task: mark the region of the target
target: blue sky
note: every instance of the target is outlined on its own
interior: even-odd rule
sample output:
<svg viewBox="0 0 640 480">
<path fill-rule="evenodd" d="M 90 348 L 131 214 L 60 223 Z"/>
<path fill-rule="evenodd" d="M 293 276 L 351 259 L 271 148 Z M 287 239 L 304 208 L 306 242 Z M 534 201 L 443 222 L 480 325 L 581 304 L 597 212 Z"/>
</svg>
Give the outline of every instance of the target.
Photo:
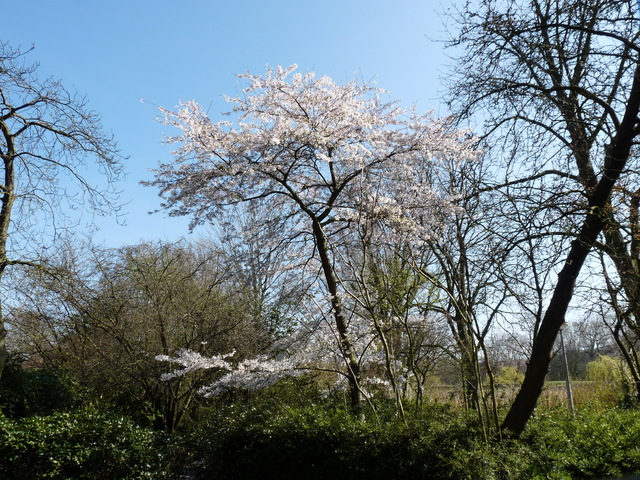
<svg viewBox="0 0 640 480">
<path fill-rule="evenodd" d="M 169 159 L 171 148 L 161 143 L 163 133 L 174 134 L 154 121 L 157 112 L 153 104 L 173 108 L 179 101 L 194 99 L 208 107 L 212 117 L 227 109 L 222 94 L 236 95 L 241 87 L 235 74 L 246 72 L 263 73 L 267 66 L 298 64 L 301 70 L 329 76 L 340 82 L 353 79 L 356 72 L 390 92 L 391 97 L 409 105 L 416 103 L 420 111 L 433 109 L 442 114 L 440 77 L 446 73 L 447 62 L 442 43 L 431 40 L 444 37 L 442 19 L 439 14 L 447 5 L 425 0 L 325 0 L 321 1 L 267 0 L 232 1 L 176 0 L 23 0 L 5 3 L 2 8 L 3 25 L 0 38 L 14 46 L 35 47 L 29 58 L 40 63 L 39 75 L 60 78 L 67 88 L 87 94 L 90 107 L 102 114 L 104 128 L 113 132 L 124 155 L 129 157 L 126 163 L 127 178 L 120 186 L 125 207 L 124 226 L 109 218 L 98 220 L 97 242 L 116 246 L 154 239 L 174 240 L 188 234 L 188 219 L 169 218 L 163 213 L 147 214 L 160 206 L 160 200 L 154 188 L 140 186 L 139 181 L 152 179 L 150 169 Z"/>
</svg>

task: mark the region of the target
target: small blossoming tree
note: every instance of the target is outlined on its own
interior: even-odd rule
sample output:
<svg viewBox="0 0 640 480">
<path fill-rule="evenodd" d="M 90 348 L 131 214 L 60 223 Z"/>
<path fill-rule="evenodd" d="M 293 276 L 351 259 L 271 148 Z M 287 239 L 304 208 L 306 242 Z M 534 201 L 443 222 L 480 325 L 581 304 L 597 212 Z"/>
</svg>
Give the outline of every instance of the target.
<svg viewBox="0 0 640 480">
<path fill-rule="evenodd" d="M 150 185 L 157 186 L 171 215 L 188 215 L 192 217 L 191 227 L 220 219 L 228 208 L 241 203 L 264 202 L 276 214 L 288 237 L 306 245 L 306 264 L 314 266 L 326 300 L 326 314 L 331 317 L 350 390 L 352 406 L 358 409 L 362 401 L 360 360 L 351 337 L 349 321 L 344 309 L 339 274 L 340 251 L 348 244 L 348 238 L 362 222 L 384 224 L 383 231 L 419 242 L 432 235 L 453 204 L 431 189 L 429 172 L 445 159 L 468 159 L 475 156 L 469 132 L 452 129 L 450 119 L 437 119 L 400 108 L 396 103 L 383 101 L 384 91 L 356 80 L 340 86 L 325 76 L 318 78 L 312 73 L 300 74 L 292 67 L 267 70 L 265 75 L 240 75 L 248 84 L 239 98 L 225 98 L 233 107 L 229 113 L 235 121 L 214 122 L 196 102 L 183 103 L 177 111 L 161 109 L 164 123 L 179 129 L 182 133 L 166 141 L 179 147 L 173 152 L 174 162 L 160 164 Z"/>
</svg>

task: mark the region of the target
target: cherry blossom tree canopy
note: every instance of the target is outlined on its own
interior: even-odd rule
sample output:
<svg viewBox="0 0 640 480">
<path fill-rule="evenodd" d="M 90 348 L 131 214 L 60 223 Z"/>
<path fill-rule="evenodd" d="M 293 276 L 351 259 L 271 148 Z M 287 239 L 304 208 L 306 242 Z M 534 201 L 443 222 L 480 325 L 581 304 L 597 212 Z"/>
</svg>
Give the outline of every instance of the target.
<svg viewBox="0 0 640 480">
<path fill-rule="evenodd" d="M 161 164 L 155 172 L 155 180 L 146 184 L 157 186 L 171 215 L 192 215 L 191 227 L 219 218 L 228 206 L 252 200 L 264 200 L 284 217 L 294 217 L 302 213 L 319 220 L 324 227 L 337 221 L 361 219 L 363 214 L 385 220 L 396 227 L 428 235 L 440 216 L 434 214 L 434 206 L 440 213 L 451 204 L 432 190 L 429 180 L 431 169 L 438 159 L 453 158 L 465 160 L 476 156 L 470 132 L 452 129 L 450 118 L 438 119 L 400 108 L 397 103 L 384 101 L 385 91 L 363 82 L 353 81 L 341 86 L 326 76 L 318 78 L 312 73 L 299 74 L 294 67 L 268 69 L 265 75 L 240 74 L 248 84 L 239 98 L 225 97 L 232 109 L 227 115 L 238 120 L 213 122 L 203 108 L 193 101 L 185 102 L 175 111 L 162 108 L 162 121 L 181 130 L 181 135 L 169 137 L 166 142 L 180 146 L 174 151 L 174 162 Z"/>
<path fill-rule="evenodd" d="M 177 144 L 173 163 L 160 164 L 150 185 L 157 186 L 165 200 L 163 206 L 173 215 L 191 215 L 191 228 L 203 223 L 221 220 L 229 208 L 242 203 L 263 202 L 275 216 L 267 216 L 270 226 L 275 222 L 281 227 L 279 235 L 292 239 L 313 240 L 301 263 L 320 267 L 311 275 L 320 279 L 321 294 L 317 299 L 333 319 L 332 331 L 350 388 L 352 406 L 356 412 L 362 404 L 361 367 L 362 353 L 357 346 L 357 328 L 346 313 L 342 301 L 345 295 L 340 268 L 353 253 L 349 248 L 363 230 L 381 232 L 368 236 L 370 245 L 391 241 L 420 243 L 434 234 L 455 208 L 453 199 L 433 187 L 438 170 L 457 162 L 475 160 L 474 139 L 468 132 L 454 129 L 450 118 L 438 119 L 400 108 L 397 103 L 383 100 L 385 91 L 360 81 L 339 85 L 326 76 L 318 78 L 312 73 L 299 74 L 294 67 L 270 69 L 262 76 L 247 74 L 239 76 L 248 83 L 241 97 L 225 98 L 233 107 L 228 116 L 235 119 L 213 123 L 203 108 L 194 102 L 186 102 L 176 111 L 162 109 L 162 121 L 181 130 L 181 135 L 168 138 L 168 143 Z M 162 359 L 181 363 L 187 373 L 193 363 L 187 352 L 178 359 Z M 242 367 L 245 374 L 261 369 Z M 272 378 L 273 364 L 264 369 Z"/>
</svg>

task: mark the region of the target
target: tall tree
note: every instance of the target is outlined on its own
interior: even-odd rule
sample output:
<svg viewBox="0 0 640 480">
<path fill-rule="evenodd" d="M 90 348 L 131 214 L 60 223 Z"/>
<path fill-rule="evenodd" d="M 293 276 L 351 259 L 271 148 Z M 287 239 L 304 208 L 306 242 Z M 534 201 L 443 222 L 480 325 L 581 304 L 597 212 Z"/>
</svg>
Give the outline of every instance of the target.
<svg viewBox="0 0 640 480">
<path fill-rule="evenodd" d="M 640 48 L 636 2 L 629 0 L 526 0 L 511 2 L 482 0 L 476 5 L 468 5 L 463 13 L 461 29 L 454 43 L 465 49 L 459 63 L 457 79 L 454 85 L 458 110 L 468 115 L 483 112 L 488 134 L 510 139 L 510 154 L 517 153 L 520 162 L 504 184 L 532 182 L 539 186 L 543 203 L 552 217 L 572 219 L 572 225 L 564 234 L 573 237 L 549 303 L 535 336 L 523 384 L 502 425 L 503 430 L 518 434 L 522 432 L 535 407 L 544 383 L 554 343 L 570 303 L 578 275 L 598 237 L 608 223 L 611 194 L 621 177 L 628 176 L 638 129 L 638 115 L 640 111 Z"/>
<path fill-rule="evenodd" d="M 474 155 L 465 132 L 451 130 L 450 122 L 406 112 L 393 103 L 384 103 L 379 89 L 354 81 L 340 86 L 327 77 L 316 78 L 313 74 L 294 73 L 296 67 L 268 70 L 265 76 L 242 75 L 249 83 L 241 98 L 227 98 L 237 119 L 237 126 L 228 121 L 213 124 L 203 109 L 193 102 L 186 103 L 176 112 L 164 110 L 165 122 L 182 130 L 182 135 L 169 140 L 182 145 L 175 153 L 175 162 L 160 165 L 151 184 L 157 186 L 166 201 L 163 206 L 174 215 L 193 215 L 192 225 L 214 220 L 232 205 L 252 201 L 266 203 L 290 238 L 305 243 L 307 256 L 315 266 L 337 334 L 351 393 L 351 405 L 357 409 L 362 401 L 360 361 L 349 333 L 349 319 L 344 310 L 337 265 L 340 261 L 339 249 L 361 218 L 375 216 L 393 227 L 420 236 L 428 236 L 434 223 L 441 221 L 434 213 L 437 207 L 446 212 L 448 203 L 431 192 L 425 173 L 439 158 L 468 158 Z"/>
<path fill-rule="evenodd" d="M 87 108 L 85 98 L 68 91 L 57 81 L 50 78 L 40 81 L 35 72 L 38 65 L 25 65 L 23 52 L 0 42 L 0 156 L 2 172 L 0 178 L 0 284 L 8 266 L 17 265 L 39 265 L 37 254 L 29 257 L 27 252 L 37 252 L 42 236 L 33 234 L 35 226 L 47 228 L 56 223 L 56 228 L 62 228 L 59 218 L 68 219 L 70 211 L 79 204 L 99 212 L 113 210 L 115 197 L 112 187 L 121 170 L 119 154 L 112 138 L 103 132 L 98 115 Z M 88 160 L 95 161 L 106 180 L 108 186 L 102 190 L 84 176 Z M 0 376 L 6 359 L 5 338 L 7 334 L 0 309 Z"/>
</svg>

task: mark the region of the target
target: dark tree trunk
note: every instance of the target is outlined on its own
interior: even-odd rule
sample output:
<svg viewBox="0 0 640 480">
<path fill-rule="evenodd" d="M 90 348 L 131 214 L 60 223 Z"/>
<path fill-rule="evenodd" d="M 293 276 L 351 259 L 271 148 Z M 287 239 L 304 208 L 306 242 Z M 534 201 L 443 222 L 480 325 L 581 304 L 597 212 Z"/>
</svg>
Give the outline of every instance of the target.
<svg viewBox="0 0 640 480">
<path fill-rule="evenodd" d="M 9 264 L 7 253 L 7 244 L 9 237 L 9 230 L 11 223 L 11 216 L 13 207 L 15 200 L 15 167 L 14 162 L 17 154 L 14 135 L 11 132 L 8 124 L 2 119 L 0 122 L 0 130 L 5 148 L 0 150 L 0 155 L 4 170 L 3 182 L 1 186 L 2 196 L 0 199 L 0 283 L 1 283 L 5 270 Z M 5 341 L 7 335 L 7 331 L 4 325 L 4 319 L 2 306 L 3 302 L 0 298 L 0 377 L 1 379 L 7 358 L 7 353 Z"/>
<path fill-rule="evenodd" d="M 569 304 L 572 297 L 576 279 L 592 245 L 602 228 L 602 222 L 598 220 L 595 214 L 590 214 L 585 223 L 581 239 L 574 241 L 564 266 L 558 277 L 558 281 L 551 300 L 540 326 L 538 333 L 534 340 L 523 383 L 502 425 L 502 430 L 509 434 L 519 435 L 524 429 L 533 412 L 543 388 L 551 359 L 551 355 L 556 338 L 565 319 L 565 315 Z"/>
<path fill-rule="evenodd" d="M 332 308 L 340 343 L 340 347 L 347 369 L 346 375 L 349 383 L 351 408 L 354 412 L 358 414 L 362 412 L 363 400 L 360 385 L 361 372 L 360 371 L 360 362 L 348 335 L 348 327 L 338 289 L 338 282 L 335 275 L 329 252 L 329 246 L 325 235 L 321 225 L 317 219 L 313 219 L 313 232 L 318 250 L 325 279 L 327 288 L 330 295 Z"/>
<path fill-rule="evenodd" d="M 597 238 L 603 230 L 606 215 L 603 210 L 608 207 L 610 195 L 628 161 L 636 132 L 640 107 L 640 63 L 635 68 L 632 87 L 623 119 L 607 151 L 600 180 L 594 189 L 587 193 L 589 200 L 589 212 L 582 226 L 579 236 L 573 242 L 564 266 L 560 273 L 552 298 L 543 319 L 537 336 L 534 341 L 530 358 L 522 385 L 502 425 L 502 429 L 505 433 L 518 435 L 522 433 L 534 410 L 542 390 L 548 369 L 555 340 L 564 320 L 566 312 L 573 294 L 576 279 L 584 262 Z"/>
</svg>

